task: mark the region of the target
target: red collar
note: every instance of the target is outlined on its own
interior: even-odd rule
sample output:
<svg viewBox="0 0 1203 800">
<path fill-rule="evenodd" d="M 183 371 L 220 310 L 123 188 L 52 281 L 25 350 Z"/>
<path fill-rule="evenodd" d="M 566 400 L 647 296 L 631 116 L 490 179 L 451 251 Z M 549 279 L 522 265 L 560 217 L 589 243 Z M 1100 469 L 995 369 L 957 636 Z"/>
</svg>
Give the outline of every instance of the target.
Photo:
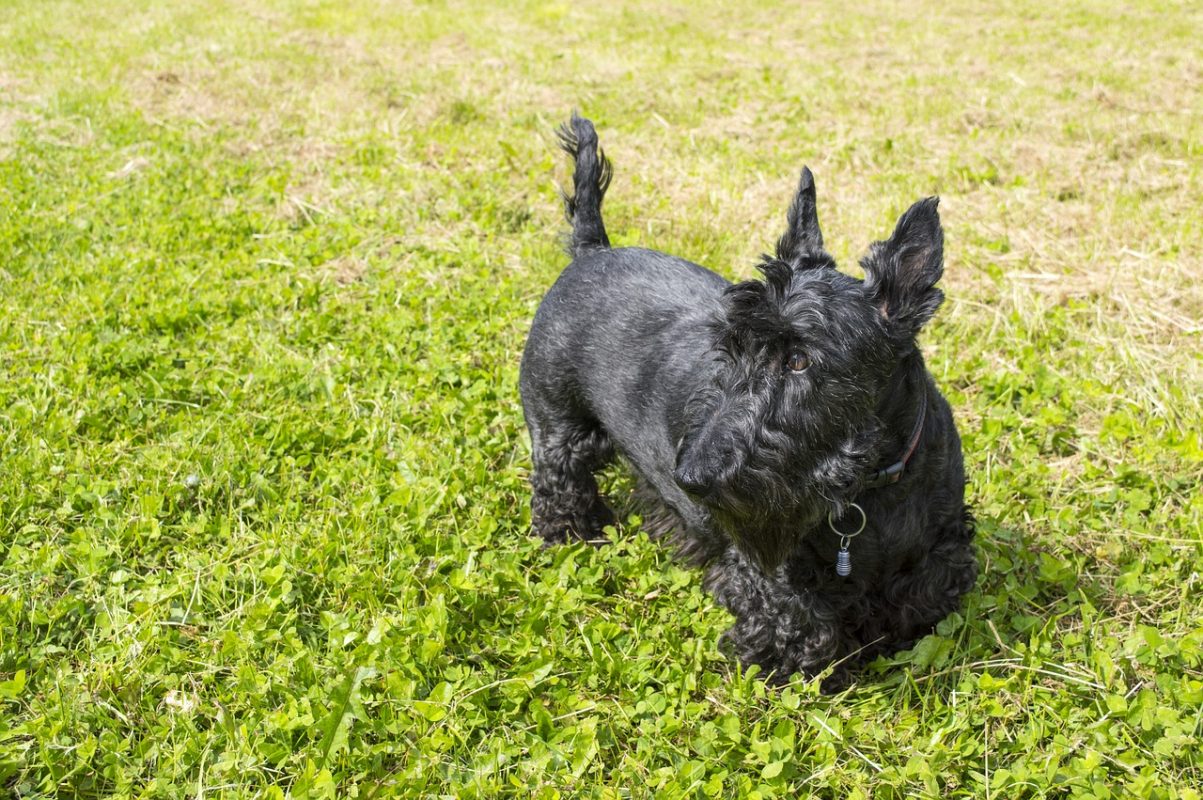
<svg viewBox="0 0 1203 800">
<path fill-rule="evenodd" d="M 882 469 L 870 474 L 863 485 L 863 489 L 874 489 L 895 483 L 899 481 L 909 461 L 917 449 L 924 427 L 927 404 L 927 395 L 926 386 L 921 386 L 919 407 L 911 435 L 906 450 L 899 460 Z"/>
</svg>

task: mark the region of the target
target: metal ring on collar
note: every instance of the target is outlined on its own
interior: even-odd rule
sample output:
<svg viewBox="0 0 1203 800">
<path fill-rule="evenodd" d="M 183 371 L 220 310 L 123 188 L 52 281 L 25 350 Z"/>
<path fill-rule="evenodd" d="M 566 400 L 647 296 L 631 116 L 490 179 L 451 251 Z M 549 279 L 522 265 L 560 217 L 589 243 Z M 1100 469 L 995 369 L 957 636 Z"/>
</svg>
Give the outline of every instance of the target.
<svg viewBox="0 0 1203 800">
<path fill-rule="evenodd" d="M 849 508 L 857 510 L 861 516 L 861 523 L 855 532 L 849 533 L 842 532 L 836 528 L 831 511 L 829 511 L 827 520 L 830 528 L 833 532 L 842 537 L 850 539 L 860 534 L 865 528 L 867 524 L 867 516 L 863 508 L 855 503 L 850 503 Z"/>
</svg>

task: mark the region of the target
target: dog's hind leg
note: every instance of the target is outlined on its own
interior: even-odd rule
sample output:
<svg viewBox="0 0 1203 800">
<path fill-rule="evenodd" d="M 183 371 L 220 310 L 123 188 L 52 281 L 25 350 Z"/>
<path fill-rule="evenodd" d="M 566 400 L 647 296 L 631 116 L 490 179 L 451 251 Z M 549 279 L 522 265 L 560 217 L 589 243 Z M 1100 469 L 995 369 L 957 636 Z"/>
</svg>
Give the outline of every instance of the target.
<svg viewBox="0 0 1203 800">
<path fill-rule="evenodd" d="M 574 540 L 595 541 L 603 539 L 602 528 L 615 523 L 614 514 L 602 499 L 593 473 L 612 459 L 613 449 L 608 436 L 598 424 L 568 423 L 561 422 L 554 425 L 534 424 L 530 425 L 533 457 L 531 516 L 533 533 L 542 537 L 548 545 Z"/>
</svg>

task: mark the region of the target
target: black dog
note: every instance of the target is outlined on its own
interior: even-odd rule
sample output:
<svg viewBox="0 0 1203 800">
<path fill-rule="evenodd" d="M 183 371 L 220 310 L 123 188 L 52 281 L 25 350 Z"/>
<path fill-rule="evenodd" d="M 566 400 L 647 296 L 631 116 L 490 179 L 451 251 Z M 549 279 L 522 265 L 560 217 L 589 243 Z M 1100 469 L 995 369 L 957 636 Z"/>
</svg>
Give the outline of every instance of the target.
<svg viewBox="0 0 1203 800">
<path fill-rule="evenodd" d="M 520 387 L 533 447 L 532 528 L 548 543 L 595 539 L 615 518 L 600 496 L 593 473 L 618 453 L 630 464 L 653 507 L 652 528 L 673 538 L 687 559 L 706 568 L 705 586 L 736 618 L 724 640 L 745 664 L 758 664 L 779 681 L 798 671 L 810 676 L 836 665 L 829 687 L 843 684 L 849 667 L 907 646 L 953 610 L 976 580 L 972 519 L 965 506 L 961 447 L 948 404 L 933 384 L 914 338 L 942 302 L 943 236 L 935 197 L 919 201 L 902 215 L 890 240 L 874 243 L 862 261 L 865 281 L 842 274 L 823 247 L 811 172 L 805 168 L 775 255 L 758 265 L 765 279 L 733 284 L 702 266 L 639 247 L 610 249 L 600 210 L 612 173 L 590 122 L 575 115 L 560 132 L 562 146 L 575 160 L 575 195 L 565 197 L 572 261 L 545 297 L 535 317 L 522 361 Z"/>
</svg>

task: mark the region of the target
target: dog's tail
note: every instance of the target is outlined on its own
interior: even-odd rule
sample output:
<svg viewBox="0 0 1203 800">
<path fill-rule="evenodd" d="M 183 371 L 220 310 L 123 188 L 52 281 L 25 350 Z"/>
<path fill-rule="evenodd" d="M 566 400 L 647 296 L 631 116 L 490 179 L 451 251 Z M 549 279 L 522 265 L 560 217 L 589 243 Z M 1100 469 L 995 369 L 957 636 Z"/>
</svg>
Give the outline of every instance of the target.
<svg viewBox="0 0 1203 800">
<path fill-rule="evenodd" d="M 572 228 L 566 244 L 569 256 L 576 257 L 591 249 L 610 248 L 610 243 L 602 220 L 601 206 L 612 176 L 611 165 L 598 144 L 598 139 L 592 123 L 574 112 L 570 121 L 558 129 L 559 146 L 574 160 L 574 194 L 562 191 L 566 217 Z"/>
</svg>

